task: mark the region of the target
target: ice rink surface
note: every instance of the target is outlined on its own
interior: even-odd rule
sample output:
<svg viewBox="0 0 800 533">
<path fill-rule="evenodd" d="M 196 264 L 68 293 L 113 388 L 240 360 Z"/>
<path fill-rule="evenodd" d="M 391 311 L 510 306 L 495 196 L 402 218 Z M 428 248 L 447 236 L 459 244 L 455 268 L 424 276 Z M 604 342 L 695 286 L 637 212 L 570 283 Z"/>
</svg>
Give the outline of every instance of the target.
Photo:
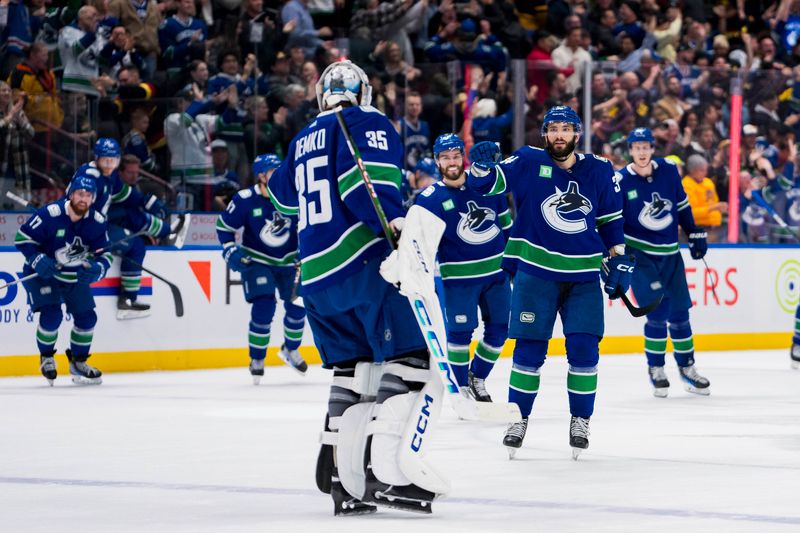
<svg viewBox="0 0 800 533">
<path fill-rule="evenodd" d="M 743 532 L 800 531 L 800 371 L 790 370 L 787 350 L 698 354 L 698 370 L 712 381 L 712 396 L 698 397 L 683 391 L 673 360 L 666 367 L 672 386 L 666 400 L 652 397 L 643 356 L 606 356 L 601 359 L 597 408 L 591 422 L 591 446 L 576 463 L 570 458 L 565 357 L 552 357 L 543 368 L 541 389 L 524 444 L 512 462 L 500 443 L 505 426 L 459 421 L 445 404 L 429 456 L 451 478 L 453 489 L 448 498 L 435 502 L 430 517 L 385 509 L 372 516 L 333 518 L 331 498 L 318 492 L 314 480 L 318 433 L 323 423 L 330 373 L 314 366 L 304 378 L 285 367 L 268 367 L 260 387 L 253 386 L 246 368 L 207 371 L 107 374 L 101 387 L 74 387 L 62 367 L 54 389 L 41 378 L 0 378 L 0 530 L 11 533 L 40 531 L 167 532 L 448 532 Z M 487 384 L 497 399 L 505 398 L 510 359 L 501 359 Z"/>
</svg>

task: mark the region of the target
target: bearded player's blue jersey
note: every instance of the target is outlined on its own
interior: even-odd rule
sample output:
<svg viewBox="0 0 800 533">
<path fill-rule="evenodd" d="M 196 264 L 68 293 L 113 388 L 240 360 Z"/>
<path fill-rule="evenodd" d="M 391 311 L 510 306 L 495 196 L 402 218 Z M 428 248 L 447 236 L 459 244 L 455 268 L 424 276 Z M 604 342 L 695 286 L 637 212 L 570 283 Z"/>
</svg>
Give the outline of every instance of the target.
<svg viewBox="0 0 800 533">
<path fill-rule="evenodd" d="M 496 166 L 484 177 L 468 174 L 468 186 L 481 194 L 494 195 L 510 191 L 513 195 L 517 213 L 505 251 L 504 267 L 513 272 L 519 269 L 541 278 L 557 281 L 589 281 L 597 279 L 603 255 L 613 246 L 624 243 L 622 212 L 622 200 L 619 186 L 614 179 L 614 170 L 606 159 L 589 154 L 578 154 L 575 164 L 568 170 L 560 169 L 545 150 L 525 145 Z"/>
<path fill-rule="evenodd" d="M 84 164 L 80 166 L 73 176 L 72 180 L 80 176 L 85 176 L 94 180 L 96 184 L 97 188 L 96 198 L 91 207 L 100 212 L 104 217 L 108 217 L 110 207 L 112 203 L 117 204 L 123 204 L 127 207 L 140 207 L 144 202 L 142 194 L 136 189 L 129 186 L 122 181 L 117 170 L 115 170 L 108 176 L 104 176 L 94 161 Z"/>
<path fill-rule="evenodd" d="M 293 264 L 296 259 L 298 246 L 297 233 L 297 216 L 284 215 L 277 211 L 269 199 L 262 195 L 258 185 L 240 191 L 234 196 L 224 212 L 218 218 L 216 224 L 217 235 L 223 246 L 235 242 L 236 231 L 243 227 L 241 248 L 255 262 L 273 266 L 285 266 Z"/>
<path fill-rule="evenodd" d="M 333 111 L 321 113 L 291 141 L 286 159 L 270 178 L 268 184 L 270 198 L 281 213 L 298 216 L 298 230 L 301 265 L 302 291 L 306 294 L 334 285 L 360 271 L 370 259 L 387 254 L 390 248 L 363 180 Z M 404 215 L 400 190 L 403 149 L 400 138 L 389 120 L 376 109 L 369 106 L 344 108 L 343 115 L 360 153 L 386 216 L 389 221 Z"/>
<path fill-rule="evenodd" d="M 471 285 L 489 282 L 503 277 L 501 266 L 508 230 L 513 226 L 505 195 L 484 196 L 466 187 L 454 188 L 439 182 L 428 187 L 417 196 L 416 205 L 423 207 L 445 222 L 445 230 L 440 241 L 437 255 L 441 276 L 445 285 Z"/>
<path fill-rule="evenodd" d="M 37 210 L 19 229 L 15 238 L 15 246 L 26 258 L 23 275 L 35 273 L 30 264 L 37 255 L 43 253 L 52 259 L 60 266 L 54 278 L 66 283 L 77 283 L 77 270 L 83 267 L 83 262 L 87 260 L 88 255 L 108 245 L 105 218 L 91 207 L 84 216 L 76 222 L 72 222 L 67 211 L 69 200 L 61 199 Z M 107 252 L 93 259 L 102 263 L 106 272 L 109 268 L 112 260 L 111 254 Z"/>
<path fill-rule="evenodd" d="M 688 235 L 694 230 L 695 224 L 687 196 L 683 188 L 676 164 L 662 158 L 654 158 L 652 176 L 642 177 L 634 171 L 634 165 L 630 164 L 618 171 L 618 180 L 622 190 L 625 240 L 627 245 L 653 255 L 671 255 L 679 252 L 678 233 L 679 224 Z"/>
</svg>

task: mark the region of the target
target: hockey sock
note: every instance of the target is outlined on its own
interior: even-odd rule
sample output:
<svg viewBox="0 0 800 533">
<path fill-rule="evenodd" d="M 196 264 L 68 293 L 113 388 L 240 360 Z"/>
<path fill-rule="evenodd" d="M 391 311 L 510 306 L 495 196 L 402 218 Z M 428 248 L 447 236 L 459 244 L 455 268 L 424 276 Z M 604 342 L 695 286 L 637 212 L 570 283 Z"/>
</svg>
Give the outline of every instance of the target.
<svg viewBox="0 0 800 533">
<path fill-rule="evenodd" d="M 249 323 L 248 338 L 249 351 L 251 359 L 265 359 L 267 349 L 270 340 L 271 326 L 272 319 L 274 315 L 276 304 L 274 296 L 259 297 L 252 301 L 251 312 L 251 319 Z"/>
<path fill-rule="evenodd" d="M 583 333 L 566 334 L 565 342 L 569 366 L 567 381 L 567 387 L 569 399 L 570 413 L 574 416 L 586 418 L 591 416 L 594 408 L 597 385 L 597 365 L 599 361 L 599 336 Z"/>
<path fill-rule="evenodd" d="M 649 317 L 644 327 L 644 347 L 647 360 L 649 366 L 664 366 L 667 343 L 667 326 L 666 321 L 654 320 Z"/>
<path fill-rule="evenodd" d="M 296 350 L 300 345 L 302 340 L 305 323 L 305 309 L 290 302 L 284 302 L 285 314 L 283 322 L 284 332 L 284 343 L 287 350 Z"/>
<path fill-rule="evenodd" d="M 692 330 L 689 320 L 688 312 L 684 312 L 681 316 L 670 319 L 669 328 L 669 332 L 674 348 L 674 355 L 678 366 L 684 367 L 694 365 L 694 350 Z"/>
<path fill-rule="evenodd" d="M 492 346 L 481 340 L 477 345 L 471 366 L 471 370 L 474 376 L 481 379 L 486 379 L 491 371 L 496 361 L 499 357 L 502 346 L 498 347 Z"/>
<path fill-rule="evenodd" d="M 523 418 L 529 417 L 533 404 L 538 393 L 540 381 L 540 369 L 545 360 L 548 342 L 540 340 L 518 339 L 513 354 L 513 361 L 509 384 L 509 401 L 518 405 Z"/>
<path fill-rule="evenodd" d="M 795 316 L 795 322 L 793 338 L 792 339 L 794 344 L 800 344 L 800 305 L 798 305 Z"/>
<path fill-rule="evenodd" d="M 468 373 L 470 357 L 470 350 L 471 332 L 467 331 L 455 331 L 453 332 L 448 332 L 448 359 L 453 370 L 456 381 L 460 387 L 467 386 L 468 380 Z"/>
<path fill-rule="evenodd" d="M 70 337 L 70 348 L 73 358 L 78 361 L 85 361 L 89 354 L 93 337 L 93 332 L 97 319 L 96 313 L 92 310 L 73 315 L 73 326 Z"/>
<path fill-rule="evenodd" d="M 40 311 L 39 322 L 36 335 L 38 349 L 42 354 L 54 352 L 58 334 L 58 329 L 62 319 L 62 314 L 60 308 L 55 306 L 44 306 Z"/>
<path fill-rule="evenodd" d="M 127 299 L 134 300 L 137 298 L 141 283 L 141 271 L 136 272 L 134 271 L 121 271 L 121 289 L 123 297 Z"/>
</svg>

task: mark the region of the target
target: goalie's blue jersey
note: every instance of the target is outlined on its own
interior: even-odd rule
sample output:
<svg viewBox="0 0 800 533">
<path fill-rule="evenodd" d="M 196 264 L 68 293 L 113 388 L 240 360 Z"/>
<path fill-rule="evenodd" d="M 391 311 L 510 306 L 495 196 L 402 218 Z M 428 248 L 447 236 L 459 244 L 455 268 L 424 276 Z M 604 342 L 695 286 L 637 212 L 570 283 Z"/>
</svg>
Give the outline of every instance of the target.
<svg viewBox="0 0 800 533">
<path fill-rule="evenodd" d="M 360 271 L 370 259 L 387 254 L 390 248 L 356 163 L 348 148 L 334 111 L 321 113 L 291 141 L 286 158 L 269 180 L 268 187 L 271 200 L 280 213 L 298 216 L 298 236 L 301 265 L 302 293 L 307 294 L 336 284 Z M 343 115 L 363 160 L 388 221 L 404 216 L 400 191 L 403 150 L 400 138 L 389 120 L 375 108 L 364 106 L 344 108 Z"/>
<path fill-rule="evenodd" d="M 297 256 L 297 216 L 284 215 L 277 211 L 269 199 L 262 195 L 257 185 L 240 191 L 234 196 L 224 212 L 218 218 L 216 224 L 217 235 L 223 245 L 235 242 L 236 231 L 243 227 L 241 248 L 255 262 L 273 266 L 285 266 L 293 264 Z"/>
<path fill-rule="evenodd" d="M 468 175 L 468 186 L 485 195 L 494 195 L 510 191 L 513 195 L 517 213 L 505 251 L 504 267 L 513 272 L 519 269 L 538 277 L 556 281 L 591 281 L 597 279 L 603 255 L 613 246 L 624 243 L 621 194 L 619 186 L 614 179 L 614 170 L 606 159 L 589 154 L 576 154 L 577 162 L 568 170 L 560 169 L 545 150 L 525 145 L 491 170 L 487 176 Z"/>
<path fill-rule="evenodd" d="M 15 246 L 26 258 L 22 275 L 28 275 L 34 272 L 30 264 L 36 256 L 42 253 L 55 260 L 60 267 L 55 276 L 57 280 L 67 283 L 77 283 L 77 269 L 82 268 L 87 255 L 108 246 L 105 217 L 91 207 L 78 222 L 72 222 L 67 211 L 68 199 L 62 199 L 38 209 L 18 230 L 15 239 Z M 111 253 L 105 252 L 94 260 L 102 263 L 107 272 L 112 261 Z"/>
<path fill-rule="evenodd" d="M 445 222 L 446 226 L 440 242 L 437 255 L 441 277 L 445 285 L 472 285 L 490 282 L 503 277 L 501 265 L 508 232 L 512 226 L 512 222 L 505 195 L 490 196 L 486 197 L 466 187 L 456 188 L 447 186 L 442 181 L 425 188 L 417 197 L 416 205 L 423 207 Z"/>
<path fill-rule="evenodd" d="M 695 225 L 688 199 L 681 182 L 681 178 L 675 164 L 662 158 L 652 159 L 653 170 L 651 176 L 643 177 L 634 172 L 634 167 L 632 163 L 618 171 L 618 180 L 622 190 L 625 240 L 627 245 L 652 255 L 671 255 L 679 252 L 678 233 L 679 224 L 688 234 L 694 229 Z"/>
</svg>

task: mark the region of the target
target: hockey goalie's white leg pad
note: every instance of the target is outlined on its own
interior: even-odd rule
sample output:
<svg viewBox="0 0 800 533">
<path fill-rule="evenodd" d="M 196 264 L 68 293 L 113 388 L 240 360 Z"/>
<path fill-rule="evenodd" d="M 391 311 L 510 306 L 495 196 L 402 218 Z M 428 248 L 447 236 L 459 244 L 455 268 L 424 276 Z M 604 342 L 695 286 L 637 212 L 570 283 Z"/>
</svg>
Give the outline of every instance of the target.
<svg viewBox="0 0 800 533">
<path fill-rule="evenodd" d="M 362 402 L 349 407 L 340 418 L 338 422 L 338 442 L 335 449 L 335 454 L 339 478 L 345 490 L 351 495 L 362 500 L 365 492 L 365 481 L 364 460 L 367 438 L 367 427 L 373 417 L 374 402 Z"/>
<path fill-rule="evenodd" d="M 396 395 L 386 400 L 377 407 L 377 419 L 369 426 L 369 431 L 372 435 L 371 458 L 372 470 L 378 480 L 386 484 L 403 486 L 411 483 L 438 495 L 446 494 L 450 489 L 450 483 L 434 468 L 425 459 L 427 449 L 433 427 L 440 411 L 443 398 L 441 381 L 430 380 L 421 391 Z"/>
</svg>

